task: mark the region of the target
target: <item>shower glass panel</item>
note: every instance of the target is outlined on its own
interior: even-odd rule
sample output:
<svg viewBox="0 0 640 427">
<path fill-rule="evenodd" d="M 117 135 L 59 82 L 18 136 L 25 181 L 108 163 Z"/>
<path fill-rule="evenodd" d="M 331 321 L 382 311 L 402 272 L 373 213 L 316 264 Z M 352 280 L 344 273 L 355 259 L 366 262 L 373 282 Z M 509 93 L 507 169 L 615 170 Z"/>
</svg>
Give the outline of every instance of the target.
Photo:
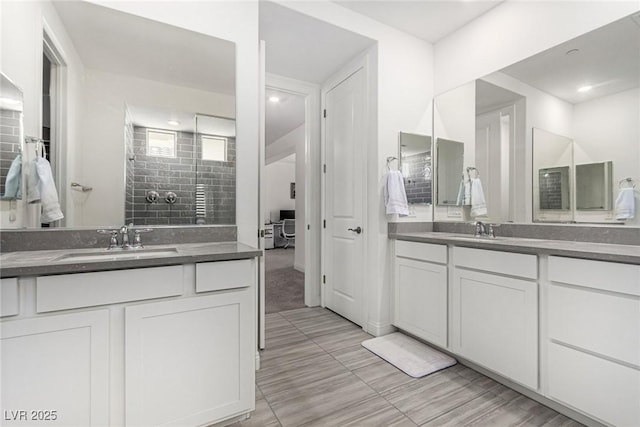
<svg viewBox="0 0 640 427">
<path fill-rule="evenodd" d="M 195 118 L 196 126 L 196 131 L 194 135 L 196 151 L 196 177 L 194 215 L 196 224 L 235 224 L 236 196 L 236 155 L 235 120 L 231 119 L 201 114 L 196 114 Z"/>
</svg>

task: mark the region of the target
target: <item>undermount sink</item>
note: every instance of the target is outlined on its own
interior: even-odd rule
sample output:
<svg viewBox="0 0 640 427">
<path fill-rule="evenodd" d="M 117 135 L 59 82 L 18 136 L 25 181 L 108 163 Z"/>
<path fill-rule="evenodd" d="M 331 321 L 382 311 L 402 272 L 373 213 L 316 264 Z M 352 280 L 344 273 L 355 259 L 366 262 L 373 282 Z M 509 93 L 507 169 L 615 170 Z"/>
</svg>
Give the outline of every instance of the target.
<svg viewBox="0 0 640 427">
<path fill-rule="evenodd" d="M 67 253 L 54 259 L 53 261 L 72 261 L 76 262 L 110 260 L 135 259 L 169 256 L 177 254 L 177 248 L 159 248 L 157 249 L 140 249 L 118 250 L 102 250 L 98 252 L 75 252 Z"/>
</svg>

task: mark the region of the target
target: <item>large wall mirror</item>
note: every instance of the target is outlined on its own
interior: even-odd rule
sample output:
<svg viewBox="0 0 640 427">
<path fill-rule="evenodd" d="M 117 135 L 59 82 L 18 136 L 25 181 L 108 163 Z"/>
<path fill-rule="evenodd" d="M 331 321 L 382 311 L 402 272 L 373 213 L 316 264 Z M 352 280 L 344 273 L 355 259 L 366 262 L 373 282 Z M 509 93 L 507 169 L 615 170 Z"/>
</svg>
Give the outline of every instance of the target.
<svg viewBox="0 0 640 427">
<path fill-rule="evenodd" d="M 65 218 L 49 225 L 53 227 L 113 226 L 131 222 L 142 225 L 213 224 L 235 224 L 236 195 L 235 102 L 235 43 L 81 1 L 46 1 L 37 3 L 26 12 L 15 7 L 3 8 L 4 20 L 46 20 L 44 39 L 31 41 L 33 45 L 25 46 L 31 52 L 42 52 L 42 70 L 39 65 L 30 73 L 43 76 L 42 137 L 45 141 Z M 39 223 L 24 221 L 25 225 L 39 227 Z M 26 28 L 33 22 L 24 22 Z"/>
<path fill-rule="evenodd" d="M 22 180 L 16 175 L 21 172 L 22 164 L 21 158 L 23 138 L 22 116 L 23 112 L 23 93 L 8 77 L 0 72 L 0 194 L 3 200 L 10 201 L 22 199 Z"/>
<path fill-rule="evenodd" d="M 403 175 L 407 200 L 410 205 L 431 205 L 432 201 L 432 144 L 430 136 L 412 133 L 399 132 L 399 151 L 400 155 L 399 164 Z"/>
<path fill-rule="evenodd" d="M 620 182 L 638 182 L 640 178 L 640 29 L 637 16 L 629 16 L 573 39 L 470 83 L 438 96 L 434 100 L 434 137 L 452 139 L 464 143 L 464 167 L 475 167 L 479 170 L 487 203 L 489 220 L 503 222 L 571 222 L 616 223 L 615 204 Z M 436 207 L 434 214 L 436 220 L 450 220 L 446 213 Z M 623 222 L 627 225 L 640 226 L 640 215 Z M 440 164 L 438 155 L 437 170 L 448 168 L 458 169 L 458 165 Z M 471 220 L 467 211 L 462 211 L 462 220 Z M 640 206 L 640 194 L 636 192 L 636 206 Z"/>
</svg>

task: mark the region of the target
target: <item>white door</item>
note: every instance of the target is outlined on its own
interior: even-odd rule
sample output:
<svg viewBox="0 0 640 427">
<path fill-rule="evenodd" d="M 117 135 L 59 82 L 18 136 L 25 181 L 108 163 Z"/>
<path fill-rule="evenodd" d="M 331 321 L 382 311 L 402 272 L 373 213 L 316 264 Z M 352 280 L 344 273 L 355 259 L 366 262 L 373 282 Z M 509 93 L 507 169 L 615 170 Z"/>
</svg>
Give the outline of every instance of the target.
<svg viewBox="0 0 640 427">
<path fill-rule="evenodd" d="M 325 306 L 361 326 L 364 320 L 363 307 L 364 246 L 363 229 L 363 205 L 365 189 L 363 179 L 364 164 L 366 153 L 364 148 L 365 122 L 365 69 L 360 69 L 329 90 L 326 95 L 325 142 L 325 158 L 326 172 L 324 176 L 324 211 L 326 223 L 324 234 L 323 262 L 324 266 L 324 302 Z"/>
<path fill-rule="evenodd" d="M 264 174 L 265 166 L 265 154 L 266 150 L 265 141 L 266 134 L 265 121 L 266 78 L 265 65 L 266 46 L 264 41 L 261 40 L 259 54 L 261 82 L 259 86 L 259 170 L 259 201 L 258 212 L 259 248 L 265 250 L 265 217 L 263 209 L 266 205 L 265 193 L 266 193 Z M 265 255 L 258 258 L 258 275 L 257 298 L 258 315 L 257 317 L 258 323 L 257 327 L 258 349 L 264 349 L 266 344 L 265 322 L 266 288 L 265 276 L 266 272 L 265 263 Z M 258 365 L 255 369 L 259 369 Z"/>
</svg>

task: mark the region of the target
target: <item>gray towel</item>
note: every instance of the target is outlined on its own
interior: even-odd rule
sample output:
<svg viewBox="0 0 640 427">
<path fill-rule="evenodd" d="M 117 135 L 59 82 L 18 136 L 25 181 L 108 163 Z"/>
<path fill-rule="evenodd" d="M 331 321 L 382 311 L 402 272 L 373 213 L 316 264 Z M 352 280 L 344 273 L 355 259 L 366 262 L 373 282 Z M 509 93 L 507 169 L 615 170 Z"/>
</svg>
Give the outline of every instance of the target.
<svg viewBox="0 0 640 427">
<path fill-rule="evenodd" d="M 1 199 L 8 200 L 14 200 L 22 198 L 22 157 L 19 153 L 12 162 L 5 181 L 5 192 Z"/>
</svg>

